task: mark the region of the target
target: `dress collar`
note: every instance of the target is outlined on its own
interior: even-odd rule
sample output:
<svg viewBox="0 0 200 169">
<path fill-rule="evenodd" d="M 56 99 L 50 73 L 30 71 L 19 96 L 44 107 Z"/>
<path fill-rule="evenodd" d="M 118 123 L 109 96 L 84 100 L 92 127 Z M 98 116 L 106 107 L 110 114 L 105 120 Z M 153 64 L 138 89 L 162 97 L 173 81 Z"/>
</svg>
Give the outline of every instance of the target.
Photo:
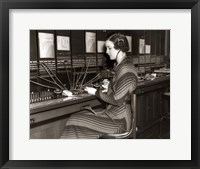
<svg viewBox="0 0 200 169">
<path fill-rule="evenodd" d="M 129 59 L 128 55 L 127 57 L 126 55 L 125 57 L 118 65 L 115 61 L 114 66 L 114 70 L 118 69 L 116 68 L 118 67 L 122 64 L 128 61 Z"/>
</svg>

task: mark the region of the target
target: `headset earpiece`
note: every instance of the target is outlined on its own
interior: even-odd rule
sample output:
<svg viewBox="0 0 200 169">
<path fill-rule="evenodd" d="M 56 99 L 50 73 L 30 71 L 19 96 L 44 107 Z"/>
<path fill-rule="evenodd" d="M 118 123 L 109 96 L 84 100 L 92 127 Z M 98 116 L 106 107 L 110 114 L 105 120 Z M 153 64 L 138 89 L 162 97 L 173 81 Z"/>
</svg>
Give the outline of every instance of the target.
<svg viewBox="0 0 200 169">
<path fill-rule="evenodd" d="M 127 52 L 129 49 L 128 41 L 125 35 L 118 33 L 117 34 L 113 34 L 110 38 L 109 40 L 111 40 L 114 44 L 116 49 L 118 49 L 123 52 Z"/>
<path fill-rule="evenodd" d="M 119 48 L 121 49 L 122 46 L 123 48 L 124 44 L 124 39 L 119 38 L 117 41 L 119 41 L 117 43 Z"/>
</svg>

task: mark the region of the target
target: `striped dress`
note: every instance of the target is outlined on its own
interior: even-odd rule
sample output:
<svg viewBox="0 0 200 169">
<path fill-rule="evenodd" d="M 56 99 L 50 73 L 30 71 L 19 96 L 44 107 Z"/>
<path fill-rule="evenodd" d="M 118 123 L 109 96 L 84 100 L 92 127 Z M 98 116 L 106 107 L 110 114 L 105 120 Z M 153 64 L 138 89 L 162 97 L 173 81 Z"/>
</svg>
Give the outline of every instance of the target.
<svg viewBox="0 0 200 169">
<path fill-rule="evenodd" d="M 92 114 L 91 112 L 79 113 L 74 114 L 70 116 L 67 122 L 64 130 L 60 138 L 85 138 L 89 139 L 90 138 L 95 139 L 93 138 L 98 138 L 104 133 L 122 133 L 129 130 L 131 126 L 132 119 L 132 115 L 130 103 L 130 93 L 136 89 L 137 85 L 137 73 L 135 68 L 133 64 L 129 60 L 127 56 L 122 62 L 113 69 L 114 74 L 112 80 L 109 85 L 108 90 L 106 93 L 99 89 L 98 89 L 95 96 L 104 101 L 107 105 L 105 110 L 101 112 L 97 112 L 97 115 Z"/>
</svg>

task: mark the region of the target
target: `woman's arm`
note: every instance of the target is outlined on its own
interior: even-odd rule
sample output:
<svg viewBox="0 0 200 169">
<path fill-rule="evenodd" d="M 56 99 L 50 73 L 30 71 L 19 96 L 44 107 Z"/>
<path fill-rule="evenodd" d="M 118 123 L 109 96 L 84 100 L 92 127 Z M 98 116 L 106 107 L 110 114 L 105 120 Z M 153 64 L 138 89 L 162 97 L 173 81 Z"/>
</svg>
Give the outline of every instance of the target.
<svg viewBox="0 0 200 169">
<path fill-rule="evenodd" d="M 114 83 L 116 84 L 111 84 L 111 86 L 112 90 L 107 93 L 103 93 L 99 88 L 95 93 L 95 95 L 102 100 L 107 103 L 114 105 L 121 105 L 124 101 L 128 93 L 130 93 L 136 89 L 137 85 L 137 77 L 134 73 L 128 72 L 124 74 Z"/>
</svg>

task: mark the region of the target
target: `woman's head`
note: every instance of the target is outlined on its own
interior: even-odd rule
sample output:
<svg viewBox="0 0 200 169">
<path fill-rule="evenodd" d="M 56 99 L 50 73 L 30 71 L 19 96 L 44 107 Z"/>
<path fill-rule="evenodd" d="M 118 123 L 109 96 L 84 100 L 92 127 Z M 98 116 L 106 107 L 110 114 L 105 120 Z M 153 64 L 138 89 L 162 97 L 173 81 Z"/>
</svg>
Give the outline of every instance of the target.
<svg viewBox="0 0 200 169">
<path fill-rule="evenodd" d="M 111 60 L 113 60 L 117 59 L 119 53 L 123 54 L 123 55 L 129 50 L 129 46 L 128 41 L 125 35 L 118 33 L 116 33 L 112 35 L 106 40 L 106 52 L 110 57 Z"/>
</svg>

